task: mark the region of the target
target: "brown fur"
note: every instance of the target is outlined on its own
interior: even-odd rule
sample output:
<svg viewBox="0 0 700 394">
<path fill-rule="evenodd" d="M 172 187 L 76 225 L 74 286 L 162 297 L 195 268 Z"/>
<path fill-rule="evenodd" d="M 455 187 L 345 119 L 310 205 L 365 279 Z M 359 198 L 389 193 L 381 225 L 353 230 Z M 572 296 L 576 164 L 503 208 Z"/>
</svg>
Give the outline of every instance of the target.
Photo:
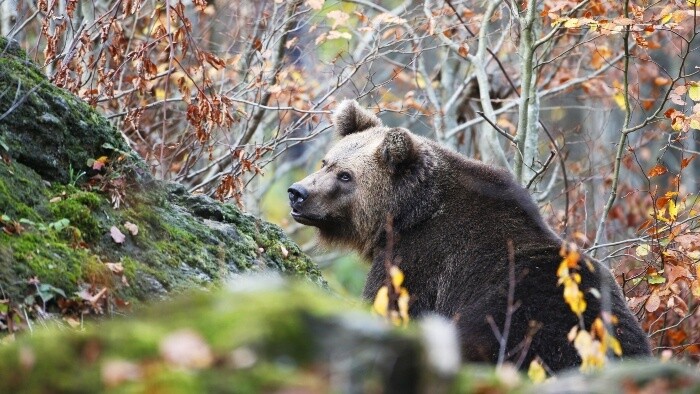
<svg viewBox="0 0 700 394">
<path fill-rule="evenodd" d="M 383 127 L 377 117 L 352 102 L 343 102 L 334 118 L 341 139 L 326 155 L 323 168 L 291 187 L 290 191 L 302 190 L 304 198 L 292 198 L 293 217 L 299 222 L 317 227 L 322 240 L 355 248 L 372 264 L 364 292 L 366 299 L 372 299 L 385 280 L 386 218 L 391 215 L 396 242 L 391 256 L 405 273 L 405 285 L 412 296 L 410 314 L 415 317 L 432 311 L 457 321 L 466 360 L 496 362 L 500 345 L 486 318 L 490 316 L 502 331 L 506 316 L 509 282 L 508 241 L 514 242 L 515 299 L 519 307 L 513 314 L 507 345 L 507 359 L 525 366 L 537 355 L 554 371 L 579 364 L 581 360 L 567 338 L 567 332 L 579 322 L 562 298 L 563 288 L 557 285 L 556 269 L 561 261 L 559 254 L 562 242 L 543 221 L 536 206 L 525 189 L 515 182 L 507 171 L 467 159 L 425 138 L 414 135 L 405 129 Z M 584 316 L 587 327 L 601 312 L 601 303 L 587 290 L 595 288 L 609 296 L 612 313 L 620 319 L 614 333 L 622 344 L 625 357 L 650 355 L 649 344 L 637 321 L 627 308 L 623 295 L 609 271 L 596 261 L 587 258 L 595 270 L 582 269 L 581 289 L 585 291 L 588 306 Z M 533 341 L 524 351 L 518 347 L 528 336 Z"/>
</svg>

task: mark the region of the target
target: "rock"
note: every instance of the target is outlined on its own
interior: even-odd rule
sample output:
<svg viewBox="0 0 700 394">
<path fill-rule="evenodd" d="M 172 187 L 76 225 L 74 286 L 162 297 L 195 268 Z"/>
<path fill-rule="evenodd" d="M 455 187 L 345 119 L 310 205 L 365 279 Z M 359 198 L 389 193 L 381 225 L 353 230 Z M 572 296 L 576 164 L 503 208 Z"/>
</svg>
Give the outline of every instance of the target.
<svg viewBox="0 0 700 394">
<path fill-rule="evenodd" d="M 153 306 L 128 319 L 116 319 L 96 325 L 87 325 L 82 333 L 58 328 L 38 330 L 31 336 L 25 336 L 10 345 L 0 346 L 0 392 L 102 392 L 108 389 L 122 392 L 215 393 L 246 393 L 277 392 L 285 388 L 295 392 L 334 392 L 361 393 L 371 391 L 410 393 L 431 382 L 430 367 L 421 362 L 422 346 L 417 333 L 412 330 L 397 331 L 379 318 L 362 311 L 342 300 L 308 285 L 292 285 L 263 276 L 256 278 L 244 277 L 240 286 L 234 282 L 228 286 L 236 291 L 196 292 Z"/>
<path fill-rule="evenodd" d="M 0 92 L 6 92 L 0 99 L 0 269 L 0 299 L 34 316 L 33 305 L 56 310 L 56 301 L 62 298 L 81 300 L 107 289 L 99 304 L 104 307 L 161 297 L 169 293 L 210 286 L 233 274 L 272 269 L 325 286 L 319 270 L 279 228 L 205 196 L 189 195 L 183 186 L 154 180 L 143 161 L 126 144 L 117 130 L 102 116 L 78 98 L 48 82 L 36 65 L 27 60 L 23 52 L 0 38 Z M 87 163 L 102 157 L 107 157 L 105 169 L 94 170 Z M 6 316 L 0 314 L 0 330 Z"/>
<path fill-rule="evenodd" d="M 657 361 L 647 360 L 646 362 L 640 361 L 633 361 L 606 366 L 604 370 L 594 374 L 587 375 L 572 371 L 546 383 L 538 386 L 528 392 L 542 394 L 553 394 L 562 393 L 568 388 L 567 392 L 574 393 L 600 394 L 647 393 L 692 392 L 700 392 L 700 375 L 696 369 L 673 362 L 662 363 Z"/>
<path fill-rule="evenodd" d="M 620 393 L 643 392 L 699 392 L 700 378 L 692 368 L 650 360 L 644 363 L 614 364 L 595 374 L 582 374 L 574 370 L 542 384 L 534 384 L 512 367 L 495 368 L 483 365 L 464 365 L 455 370 L 430 356 L 436 341 L 457 343 L 457 338 L 427 338 L 436 335 L 451 336 L 455 333 L 426 331 L 425 324 L 396 328 L 360 307 L 307 284 L 293 283 L 274 275 L 242 275 L 223 289 L 211 292 L 194 292 L 154 305 L 127 319 L 115 319 L 97 324 L 87 324 L 82 331 L 66 330 L 63 326 L 39 330 L 0 348 L 0 392 L 86 392 L 248 393 L 275 392 L 321 393 L 331 392 L 352 393 L 382 392 L 387 393 Z"/>
</svg>

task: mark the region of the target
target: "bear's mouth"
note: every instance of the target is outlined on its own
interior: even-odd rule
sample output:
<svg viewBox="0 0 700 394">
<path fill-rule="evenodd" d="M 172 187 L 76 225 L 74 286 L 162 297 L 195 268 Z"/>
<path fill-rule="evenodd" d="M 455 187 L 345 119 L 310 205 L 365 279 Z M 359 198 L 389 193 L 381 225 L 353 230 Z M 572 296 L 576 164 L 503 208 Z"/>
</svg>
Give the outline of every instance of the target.
<svg viewBox="0 0 700 394">
<path fill-rule="evenodd" d="M 321 222 L 321 218 L 314 216 L 305 214 L 301 212 L 295 208 L 292 208 L 291 215 L 295 221 L 301 224 L 308 225 L 313 225 L 317 224 Z"/>
</svg>

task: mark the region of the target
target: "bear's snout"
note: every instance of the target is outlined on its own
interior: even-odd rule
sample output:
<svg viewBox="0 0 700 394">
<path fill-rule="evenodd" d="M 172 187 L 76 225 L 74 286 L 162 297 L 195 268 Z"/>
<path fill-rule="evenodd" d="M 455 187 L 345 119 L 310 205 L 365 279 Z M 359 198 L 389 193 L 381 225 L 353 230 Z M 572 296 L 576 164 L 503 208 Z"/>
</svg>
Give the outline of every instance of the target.
<svg viewBox="0 0 700 394">
<path fill-rule="evenodd" d="M 288 192 L 289 199 L 290 201 L 290 205 L 294 206 L 294 205 L 302 202 L 307 199 L 309 194 L 308 190 L 299 184 L 295 183 L 289 187 Z"/>
</svg>

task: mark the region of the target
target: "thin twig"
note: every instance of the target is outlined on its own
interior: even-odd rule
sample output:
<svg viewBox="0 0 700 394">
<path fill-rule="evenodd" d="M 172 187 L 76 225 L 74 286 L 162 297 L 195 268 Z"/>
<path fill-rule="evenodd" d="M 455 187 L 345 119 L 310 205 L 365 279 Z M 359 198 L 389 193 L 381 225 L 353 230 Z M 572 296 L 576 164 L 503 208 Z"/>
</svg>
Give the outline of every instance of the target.
<svg viewBox="0 0 700 394">
<path fill-rule="evenodd" d="M 548 158 L 539 170 L 535 172 L 535 173 L 528 183 L 526 187 L 528 190 L 530 187 L 539 176 L 545 172 L 552 160 L 556 155 L 556 152 L 553 150 L 550 151 L 550 155 Z"/>
<path fill-rule="evenodd" d="M 476 111 L 476 113 L 480 116 L 488 123 L 500 134 L 511 142 L 511 143 L 516 144 L 516 140 L 504 130 L 502 129 L 487 117 L 486 116 L 482 111 Z"/>
</svg>

